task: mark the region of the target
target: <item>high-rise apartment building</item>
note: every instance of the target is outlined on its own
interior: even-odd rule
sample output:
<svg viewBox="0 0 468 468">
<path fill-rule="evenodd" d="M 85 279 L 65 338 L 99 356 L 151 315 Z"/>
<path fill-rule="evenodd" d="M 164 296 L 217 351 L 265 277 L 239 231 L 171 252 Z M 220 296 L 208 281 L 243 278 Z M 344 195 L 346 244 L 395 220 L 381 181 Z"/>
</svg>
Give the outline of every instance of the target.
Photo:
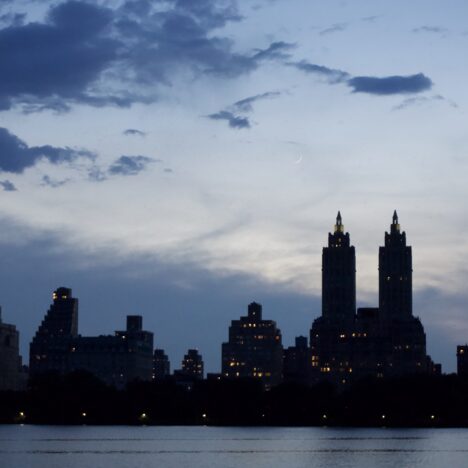
<svg viewBox="0 0 468 468">
<path fill-rule="evenodd" d="M 243 316 L 238 320 L 233 320 L 229 329 L 229 341 L 222 344 L 222 376 L 232 379 L 249 377 L 258 379 L 268 388 L 281 382 L 282 378 L 283 350 L 280 331 L 273 320 L 262 320 L 262 306 L 254 302 L 249 304 L 247 316 Z"/>
</svg>

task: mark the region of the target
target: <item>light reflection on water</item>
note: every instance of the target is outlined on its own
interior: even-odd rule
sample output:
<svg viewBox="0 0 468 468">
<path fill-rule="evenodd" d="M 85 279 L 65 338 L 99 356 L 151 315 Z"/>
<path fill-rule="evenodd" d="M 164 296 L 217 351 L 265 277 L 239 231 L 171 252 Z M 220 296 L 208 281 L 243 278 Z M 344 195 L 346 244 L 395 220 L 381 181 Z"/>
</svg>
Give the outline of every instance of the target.
<svg viewBox="0 0 468 468">
<path fill-rule="evenodd" d="M 382 429 L 316 428 L 247 428 L 207 427 L 144 427 L 26 426 L 0 426 L 0 464 L 2 468 L 74 468 L 91 467 L 95 468 L 204 467 L 215 468 L 260 467 L 306 467 L 313 468 L 330 467 L 391 468 L 410 467 L 439 468 L 445 465 L 456 467 L 468 466 L 468 429 Z"/>
</svg>

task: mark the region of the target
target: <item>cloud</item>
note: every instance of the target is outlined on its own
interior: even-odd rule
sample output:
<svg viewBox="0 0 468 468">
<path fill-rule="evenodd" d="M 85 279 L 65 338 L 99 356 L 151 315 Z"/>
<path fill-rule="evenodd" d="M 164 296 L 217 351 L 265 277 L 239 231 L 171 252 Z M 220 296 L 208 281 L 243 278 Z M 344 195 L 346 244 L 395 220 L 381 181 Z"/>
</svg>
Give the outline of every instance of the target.
<svg viewBox="0 0 468 468">
<path fill-rule="evenodd" d="M 240 112 L 252 112 L 254 103 L 260 100 L 268 99 L 272 99 L 280 96 L 282 93 L 278 91 L 272 92 L 267 92 L 248 97 L 238 101 L 234 103 L 231 107 L 235 109 Z"/>
<path fill-rule="evenodd" d="M 290 56 L 289 51 L 295 48 L 297 46 L 293 43 L 288 43 L 281 41 L 271 43 L 266 49 L 255 49 L 255 53 L 252 57 L 254 61 L 271 60 L 287 60 Z"/>
<path fill-rule="evenodd" d="M 231 128 L 238 129 L 244 129 L 251 128 L 251 124 L 249 118 L 238 113 L 248 113 L 253 111 L 253 104 L 259 100 L 272 99 L 280 96 L 283 93 L 279 91 L 269 91 L 271 92 L 260 93 L 237 101 L 225 109 L 207 116 L 209 118 L 213 120 L 225 120 Z"/>
<path fill-rule="evenodd" d="M 119 42 L 107 35 L 112 19 L 112 10 L 92 4 L 72 0 L 58 5 L 50 9 L 45 22 L 41 23 L 34 22 L 23 25 L 13 25 L 0 30 L 0 63 L 2 70 L 0 77 L 0 109 L 7 109 L 15 102 L 21 102 L 24 97 L 29 102 L 34 98 L 42 101 L 46 106 L 48 100 L 58 98 L 79 101 L 93 98 L 88 87 L 98 79 L 103 70 L 117 57 Z"/>
<path fill-rule="evenodd" d="M 135 175 L 141 172 L 147 168 L 148 164 L 160 161 L 149 157 L 140 155 L 136 155 L 132 156 L 122 155 L 109 167 L 108 173 L 112 175 L 122 175 L 124 176 Z"/>
<path fill-rule="evenodd" d="M 311 74 L 315 74 L 323 77 L 331 84 L 340 83 L 349 79 L 350 75 L 346 72 L 341 70 L 329 68 L 328 67 L 311 63 L 305 60 L 297 62 L 289 62 L 288 65 L 292 66 L 306 73 Z"/>
<path fill-rule="evenodd" d="M 372 23 L 376 21 L 376 20 L 382 16 L 383 15 L 373 15 L 369 16 L 363 17 L 362 16 L 361 21 L 366 22 Z"/>
<path fill-rule="evenodd" d="M 364 93 L 381 96 L 386 95 L 409 94 L 415 94 L 432 89 L 433 84 L 430 78 L 422 73 L 406 76 L 397 75 L 385 77 L 359 76 L 353 77 L 346 71 L 334 69 L 302 60 L 298 62 L 288 62 L 287 65 L 292 66 L 308 74 L 312 74 L 324 77 L 329 84 L 345 83 L 352 88 L 354 93 Z"/>
<path fill-rule="evenodd" d="M 64 185 L 70 181 L 70 179 L 56 180 L 47 175 L 43 175 L 41 185 L 46 186 L 48 186 L 52 188 L 57 188 Z"/>
<path fill-rule="evenodd" d="M 420 26 L 422 27 L 414 28 L 411 32 L 418 33 L 426 33 L 443 34 L 449 31 L 448 30 L 448 29 L 443 27 L 437 26 Z"/>
<path fill-rule="evenodd" d="M 12 182 L 8 180 L 3 180 L 5 181 L 0 181 L 0 187 L 2 187 L 3 191 L 11 192 L 13 191 L 17 191 L 17 189 L 16 187 Z"/>
<path fill-rule="evenodd" d="M 353 90 L 356 93 L 364 93 L 378 95 L 412 94 L 422 92 L 431 89 L 433 84 L 431 80 L 422 73 L 408 76 L 393 76 L 378 78 L 380 77 L 358 76 L 350 79 L 346 82 Z"/>
<path fill-rule="evenodd" d="M 35 165 L 39 160 L 44 159 L 53 164 L 58 164 L 66 162 L 71 162 L 82 157 L 92 159 L 96 156 L 87 150 L 78 150 L 67 147 L 62 148 L 48 145 L 42 146 L 34 146 L 30 147 L 23 141 L 16 136 L 12 134 L 5 128 L 0 127 L 0 171 L 15 173 L 21 173 L 27 168 Z"/>
<path fill-rule="evenodd" d="M 146 136 L 146 132 L 140 131 L 142 130 L 134 129 L 130 128 L 123 131 L 123 134 L 127 136 Z"/>
<path fill-rule="evenodd" d="M 405 109 L 409 107 L 421 105 L 432 102 L 437 101 L 441 101 L 446 102 L 449 106 L 454 108 L 458 108 L 458 105 L 454 102 L 440 95 L 435 95 L 430 97 L 422 96 L 411 97 L 404 100 L 398 105 L 393 108 L 393 110 L 401 110 Z"/>
<path fill-rule="evenodd" d="M 343 31 L 348 28 L 348 23 L 335 23 L 329 27 L 324 29 L 319 32 L 320 35 L 325 35 Z"/>
<path fill-rule="evenodd" d="M 249 119 L 246 117 L 235 115 L 229 111 L 224 110 L 207 116 L 208 118 L 214 120 L 222 120 L 227 121 L 231 128 L 239 129 L 243 129 L 250 128 L 251 126 Z"/>
<path fill-rule="evenodd" d="M 171 85 L 175 77 L 187 75 L 194 77 L 213 75 L 225 78 L 234 78 L 254 70 L 265 60 L 285 59 L 293 45 L 282 42 L 274 42 L 264 49 L 242 52 L 234 51 L 234 40 L 219 35 L 219 30 L 229 22 L 242 20 L 235 0 L 198 0 L 194 3 L 183 0 L 150 1 L 146 0 L 127 1 L 113 8 L 78 0 L 70 0 L 50 7 L 43 21 L 24 23 L 19 18 L 0 30 L 0 109 L 6 110 L 15 105 L 21 106 L 25 112 L 38 112 L 48 108 L 61 113 L 77 103 L 100 107 L 109 105 L 127 107 L 136 102 L 154 102 L 162 85 Z"/>
</svg>

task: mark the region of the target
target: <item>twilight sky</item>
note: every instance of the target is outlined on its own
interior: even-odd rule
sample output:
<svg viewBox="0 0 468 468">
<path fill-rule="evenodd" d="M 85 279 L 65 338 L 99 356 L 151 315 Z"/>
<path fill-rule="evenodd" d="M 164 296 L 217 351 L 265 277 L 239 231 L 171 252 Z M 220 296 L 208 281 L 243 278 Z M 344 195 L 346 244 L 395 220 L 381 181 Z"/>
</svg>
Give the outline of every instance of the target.
<svg viewBox="0 0 468 468">
<path fill-rule="evenodd" d="M 0 300 L 5 321 L 18 325 L 25 359 L 29 342 L 50 303 L 53 288 L 69 286 L 80 300 L 80 333 L 105 334 L 123 327 L 126 314 L 143 314 L 145 328 L 155 332 L 155 345 L 168 351 L 172 368 L 177 368 L 187 347 L 198 347 L 210 372 L 220 370 L 220 347 L 231 319 L 238 318 L 253 299 L 263 304 L 265 317 L 277 320 L 287 347 L 298 334 L 308 335 L 312 320 L 320 314 L 321 252 L 339 209 L 357 252 L 358 305 L 376 305 L 378 249 L 396 207 L 414 253 L 414 314 L 421 317 L 426 330 L 429 354 L 449 372 L 455 369 L 455 345 L 468 341 L 467 152 L 468 3 L 464 0 L 347 0 L 176 0 L 94 1 L 0 0 Z"/>
</svg>

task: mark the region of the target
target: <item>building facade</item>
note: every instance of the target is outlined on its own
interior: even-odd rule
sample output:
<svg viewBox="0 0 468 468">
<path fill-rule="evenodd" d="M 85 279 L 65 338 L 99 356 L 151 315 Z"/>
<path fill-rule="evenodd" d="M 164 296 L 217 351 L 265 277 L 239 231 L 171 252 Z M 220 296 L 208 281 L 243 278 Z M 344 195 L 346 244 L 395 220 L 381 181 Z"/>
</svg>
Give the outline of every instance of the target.
<svg viewBox="0 0 468 468">
<path fill-rule="evenodd" d="M 153 333 L 143 330 L 142 316 L 127 316 L 127 325 L 125 330 L 117 331 L 113 335 L 90 337 L 83 337 L 78 334 L 78 300 L 72 297 L 72 289 L 60 288 L 53 293 L 53 302 L 30 345 L 30 372 L 32 376 L 47 372 L 57 372 L 62 375 L 81 370 L 90 372 L 107 384 L 120 389 L 125 387 L 128 383 L 137 380 L 148 381 L 152 379 L 153 367 Z"/>
<path fill-rule="evenodd" d="M 27 374 L 22 365 L 22 359 L 19 353 L 19 333 L 14 325 L 4 323 L 2 320 L 2 311 L 0 306 L 0 391 L 13 391 L 24 390 L 26 386 Z"/>
<path fill-rule="evenodd" d="M 346 384 L 368 375 L 379 377 L 386 377 L 414 373 L 432 373 L 437 368 L 426 353 L 426 337 L 420 319 L 412 315 L 412 256 L 411 247 L 406 245 L 406 234 L 400 230 L 397 213 L 394 212 L 390 232 L 385 232 L 385 243 L 379 250 L 379 308 L 355 308 L 355 250 L 350 244 L 349 234 L 344 232 L 340 212 L 338 215 L 334 233 L 329 235 L 328 246 L 323 249 L 322 264 L 322 282 L 324 293 L 322 301 L 322 315 L 313 322 L 310 335 L 311 355 L 311 381 L 315 382 L 326 379 L 340 384 Z"/>
<path fill-rule="evenodd" d="M 238 320 L 233 320 L 229 329 L 229 341 L 222 344 L 222 376 L 230 379 L 243 378 L 253 378 L 260 379 L 266 389 L 278 384 L 282 381 L 283 351 L 281 333 L 273 320 L 262 320 L 262 306 L 254 302 L 249 304 L 247 316 L 242 317 Z"/>
<path fill-rule="evenodd" d="M 468 345 L 459 345 L 461 346 L 457 346 L 457 374 L 460 376 L 464 377 L 468 377 Z"/>
<path fill-rule="evenodd" d="M 165 379 L 170 376 L 170 362 L 168 357 L 165 353 L 163 349 L 155 349 L 153 355 L 153 373 L 152 377 L 154 381 L 161 381 Z"/>
</svg>

